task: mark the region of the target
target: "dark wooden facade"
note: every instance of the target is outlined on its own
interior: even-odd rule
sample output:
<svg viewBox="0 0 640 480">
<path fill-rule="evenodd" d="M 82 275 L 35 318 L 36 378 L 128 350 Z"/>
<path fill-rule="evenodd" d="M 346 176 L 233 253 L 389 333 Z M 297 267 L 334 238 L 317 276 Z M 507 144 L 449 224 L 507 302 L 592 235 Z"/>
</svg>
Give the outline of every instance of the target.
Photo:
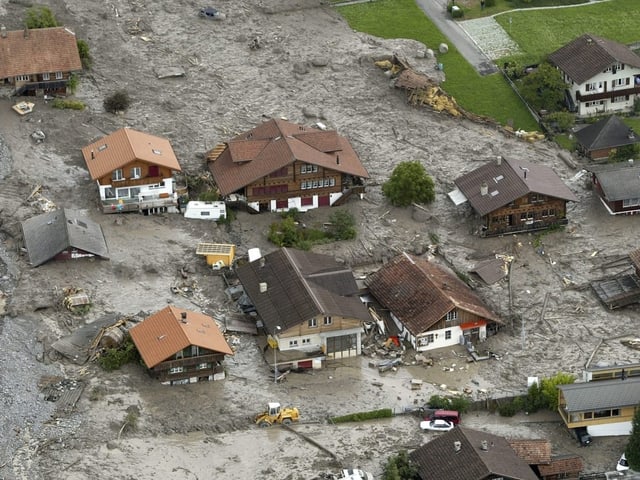
<svg viewBox="0 0 640 480">
<path fill-rule="evenodd" d="M 566 200 L 535 193 L 530 193 L 519 198 L 507 205 L 499 208 L 481 218 L 480 232 L 482 236 L 491 236 L 510 233 L 541 230 L 554 226 L 567 224 L 566 211 Z"/>
<path fill-rule="evenodd" d="M 222 364 L 225 355 L 194 346 L 190 346 L 179 352 L 172 358 L 164 361 L 155 366 L 154 368 L 148 369 L 150 376 L 163 382 L 168 382 L 172 384 L 187 383 L 194 383 L 198 381 L 203 381 L 214 380 L 216 375 L 224 373 L 224 368 Z"/>
<path fill-rule="evenodd" d="M 640 204 L 638 199 L 632 199 L 608 200 L 604 191 L 595 173 L 592 173 L 592 184 L 595 191 L 598 195 L 603 203 L 605 203 L 611 214 L 634 215 L 640 213 Z M 640 188 L 637 193 L 640 197 Z M 629 204 L 625 207 L 625 201 Z"/>
</svg>

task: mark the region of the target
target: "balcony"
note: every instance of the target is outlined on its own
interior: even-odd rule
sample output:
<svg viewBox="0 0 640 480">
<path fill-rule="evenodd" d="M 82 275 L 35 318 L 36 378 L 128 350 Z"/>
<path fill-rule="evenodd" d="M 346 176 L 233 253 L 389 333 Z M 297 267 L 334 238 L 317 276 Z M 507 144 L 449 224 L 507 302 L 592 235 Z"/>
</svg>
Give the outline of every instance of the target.
<svg viewBox="0 0 640 480">
<path fill-rule="evenodd" d="M 583 102 L 594 101 L 611 98 L 615 96 L 640 95 L 640 85 L 634 85 L 636 86 L 628 85 L 617 87 L 612 89 L 601 92 L 586 93 L 576 92 L 576 101 Z"/>
</svg>

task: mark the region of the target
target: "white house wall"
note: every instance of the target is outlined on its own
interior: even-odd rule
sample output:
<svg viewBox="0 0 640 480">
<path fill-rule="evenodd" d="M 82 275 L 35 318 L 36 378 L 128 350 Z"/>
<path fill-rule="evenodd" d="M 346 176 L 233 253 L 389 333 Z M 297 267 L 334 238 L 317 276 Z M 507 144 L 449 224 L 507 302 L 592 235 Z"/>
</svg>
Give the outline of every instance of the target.
<svg viewBox="0 0 640 480">
<path fill-rule="evenodd" d="M 589 425 L 587 428 L 588 433 L 592 436 L 596 437 L 601 436 L 611 436 L 630 435 L 632 428 L 632 421 L 627 421 L 625 422 L 609 423 L 605 424 L 593 425 Z"/>
<path fill-rule="evenodd" d="M 157 183 L 144 185 L 120 186 L 116 183 L 111 185 L 101 185 L 98 183 L 101 201 L 108 201 L 121 199 L 130 200 L 143 199 L 143 197 L 155 197 L 163 194 L 174 195 L 174 178 L 167 178 L 162 181 L 164 185 Z M 124 188 L 130 191 L 131 188 L 141 188 L 137 198 L 133 198 L 129 195 L 123 197 L 121 194 Z M 106 190 L 113 188 L 116 196 L 113 198 L 106 198 Z"/>
</svg>

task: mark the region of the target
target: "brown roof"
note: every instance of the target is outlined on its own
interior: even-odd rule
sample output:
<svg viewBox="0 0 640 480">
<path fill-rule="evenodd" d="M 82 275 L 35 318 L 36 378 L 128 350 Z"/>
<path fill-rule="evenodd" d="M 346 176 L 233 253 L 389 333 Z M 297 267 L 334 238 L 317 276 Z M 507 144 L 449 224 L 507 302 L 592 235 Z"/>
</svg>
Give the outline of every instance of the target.
<svg viewBox="0 0 640 480">
<path fill-rule="evenodd" d="M 640 267 L 640 249 L 636 249 L 629 254 L 629 256 L 635 267 L 635 268 L 639 269 Z"/>
<path fill-rule="evenodd" d="M 577 197 L 564 183 L 550 167 L 525 161 L 499 157 L 501 162 L 496 161 L 490 162 L 458 178 L 453 181 L 479 215 L 484 216 L 496 210 L 529 193 L 537 193 L 570 201 L 577 201 Z M 481 187 L 484 183 L 488 186 L 488 193 L 482 196 Z"/>
<path fill-rule="evenodd" d="M 82 70 L 82 65 L 78 51 L 76 35 L 65 27 L 53 27 L 37 29 L 12 31 L 6 31 L 6 36 L 0 36 L 0 78 L 6 78 L 24 75 L 59 72 L 70 72 Z"/>
<path fill-rule="evenodd" d="M 279 119 L 271 119 L 249 131 L 233 138 L 227 144 L 227 148 L 215 159 L 209 162 L 210 170 L 222 195 L 228 195 L 273 172 L 289 165 L 297 160 L 339 172 L 368 179 L 368 173 L 362 164 L 357 154 L 347 139 L 339 135 L 333 130 L 321 130 L 300 125 Z"/>
<path fill-rule="evenodd" d="M 167 167 L 177 171 L 181 170 L 180 166 L 170 143 L 167 139 L 140 132 L 129 128 L 122 128 L 108 135 L 93 143 L 82 148 L 83 156 L 92 179 L 97 179 L 136 160 L 155 165 Z"/>
<path fill-rule="evenodd" d="M 500 319 L 486 307 L 477 295 L 464 283 L 454 275 L 431 262 L 402 253 L 392 260 L 366 279 L 365 282 L 374 296 L 384 307 L 389 309 L 414 336 L 428 330 L 448 313 L 456 308 L 472 313 L 487 320 L 501 323 Z"/>
<path fill-rule="evenodd" d="M 543 439 L 515 439 L 509 440 L 509 444 L 519 457 L 524 460 L 527 464 L 532 465 L 547 464 L 551 463 L 551 444 L 549 440 Z"/>
<path fill-rule="evenodd" d="M 130 329 L 130 334 L 147 367 L 151 368 L 172 357 L 178 352 L 192 345 L 207 349 L 216 352 L 232 355 L 233 353 L 216 323 L 212 318 L 204 314 L 183 309 L 170 305 L 148 317 L 141 323 Z M 186 322 L 182 321 L 182 312 L 186 313 Z"/>
<path fill-rule="evenodd" d="M 549 61 L 563 71 L 577 84 L 581 84 L 610 67 L 616 63 L 622 63 L 633 67 L 640 68 L 640 57 L 625 45 L 590 34 L 584 34 L 552 53 L 548 57 Z"/>
<path fill-rule="evenodd" d="M 459 480 L 481 480 L 498 476 L 504 477 L 513 480 L 536 480 L 537 476 L 524 460 L 518 457 L 505 438 L 484 432 L 458 426 L 452 430 L 439 436 L 410 453 L 410 459 L 418 465 L 418 473 L 421 479 L 426 480 L 436 479 Z M 456 451 L 455 442 L 459 442 L 460 449 Z M 482 448 L 483 442 L 486 446 L 486 450 Z"/>
<path fill-rule="evenodd" d="M 563 455 L 553 456 L 551 459 L 551 463 L 547 465 L 539 465 L 538 468 L 540 475 L 544 477 L 566 473 L 574 474 L 582 472 L 583 466 L 582 458 L 580 456 L 573 454 Z"/>
<path fill-rule="evenodd" d="M 367 309 L 358 296 L 359 289 L 350 269 L 336 262 L 332 257 L 288 248 L 282 248 L 260 259 L 237 268 L 237 274 L 246 292 L 269 331 L 279 326 L 285 330 L 322 314 L 329 316 L 340 316 L 368 321 L 370 317 Z M 260 283 L 266 284 L 266 291 L 260 292 Z"/>
</svg>

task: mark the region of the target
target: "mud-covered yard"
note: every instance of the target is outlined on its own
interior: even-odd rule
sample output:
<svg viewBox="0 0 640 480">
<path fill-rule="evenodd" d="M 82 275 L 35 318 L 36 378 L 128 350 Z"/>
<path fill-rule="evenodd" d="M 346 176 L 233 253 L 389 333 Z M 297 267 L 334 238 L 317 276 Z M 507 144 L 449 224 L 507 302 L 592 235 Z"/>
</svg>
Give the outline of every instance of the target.
<svg viewBox="0 0 640 480">
<path fill-rule="evenodd" d="M 360 466 L 380 475 L 384 459 L 401 448 L 412 449 L 428 439 L 412 415 L 359 425 L 329 426 L 325 420 L 331 416 L 386 407 L 399 411 L 425 403 L 432 394 L 470 387 L 474 399 L 523 392 L 528 376 L 550 376 L 561 370 L 580 376 L 584 365 L 602 339 L 606 339 L 593 361 L 639 362 L 640 352 L 622 346 L 619 339 L 637 333 L 638 307 L 609 312 L 588 288 L 588 281 L 614 272 L 598 267 L 636 248 L 637 218 L 609 218 L 586 186 L 585 177 L 559 159 L 557 147 L 547 142 L 527 143 L 487 126 L 410 106 L 372 61 L 399 52 L 417 69 L 434 72 L 435 61 L 424 56 L 425 47 L 412 41 L 386 41 L 353 32 L 333 10 L 314 1 L 221 0 L 214 6 L 227 15 L 223 22 L 198 18 L 199 5 L 189 1 L 45 1 L 61 21 L 89 43 L 95 65 L 83 75 L 76 97 L 88 105 L 85 111 L 54 110 L 40 98 L 33 113 L 21 118 L 9 109 L 14 100 L 0 99 L 1 248 L 0 305 L 4 314 L 0 322 L 0 477 L 8 479 L 161 478 L 182 479 L 219 477 L 305 479 L 342 467 Z M 501 359 L 470 364 L 455 351 L 439 352 L 433 368 L 410 364 L 382 375 L 368 366 L 368 357 L 331 364 L 325 370 L 290 375 L 285 383 L 275 384 L 253 336 L 229 335 L 237 354 L 227 360 L 228 378 L 224 381 L 168 388 L 154 383 L 136 364 L 108 374 L 93 363 L 78 366 L 54 353 L 51 343 L 110 312 L 127 315 L 156 311 L 169 303 L 219 316 L 235 309 L 224 294 L 224 282 L 194 254 L 198 241 L 236 243 L 240 256 L 253 247 L 271 251 L 265 232 L 277 216 L 240 213 L 229 229 L 205 222 L 188 221 L 179 216 L 102 215 L 97 208 L 97 192 L 85 168 L 79 148 L 125 125 L 169 138 L 186 173 L 202 173 L 206 150 L 253 126 L 267 116 L 309 124 L 320 121 L 350 138 L 371 176 L 365 198 L 345 205 L 358 221 L 358 239 L 315 248 L 356 266 L 359 275 L 375 270 L 383 260 L 403 251 L 421 254 L 437 239 L 440 258 L 464 272 L 496 253 L 514 256 L 510 287 L 506 280 L 487 286 L 476 280 L 477 291 L 506 321 L 506 329 L 486 343 Z M 521 157 L 553 167 L 581 200 L 570 206 L 568 228 L 537 239 L 529 234 L 479 240 L 471 234 L 469 212 L 455 207 L 446 196 L 457 176 L 501 154 Z M 42 211 L 35 199 L 81 210 L 103 227 L 110 251 L 110 261 L 50 262 L 33 270 L 22 248 L 20 222 Z M 550 438 L 556 453 L 582 452 L 555 415 L 517 416 L 510 419 L 471 413 L 464 424 L 519 438 Z M 436 182 L 437 200 L 425 210 L 391 208 L 380 192 L 394 165 L 406 160 L 420 160 Z M 288 430 L 255 428 L 250 418 L 272 400 L 299 407 L 303 416 L 300 430 L 336 454 L 337 460 Z M 38 387 L 46 379 L 57 378 L 77 381 L 82 393 L 70 414 L 61 415 Z M 612 469 L 626 439 L 597 439 L 583 457 L 587 471 Z M 63 287 L 81 288 L 91 296 L 92 308 L 86 316 L 73 316 L 60 305 Z M 9 29 L 20 29 L 27 3 L 0 0 L 0 21 Z M 118 89 L 127 89 L 134 102 L 121 117 L 103 112 L 103 98 Z M 179 271 L 189 271 L 190 295 L 175 295 L 170 288 L 183 279 Z M 312 225 L 327 221 L 329 210 L 305 213 L 305 223 Z M 121 429 L 131 411 L 138 415 L 137 429 Z M 37 145 L 29 136 L 38 128 L 47 138 Z M 410 390 L 412 377 L 426 381 L 421 391 Z M 160 79 L 167 71 L 182 71 L 185 75 Z M 259 50 L 248 46 L 259 37 Z M 29 197 L 37 185 L 41 196 Z"/>
</svg>

